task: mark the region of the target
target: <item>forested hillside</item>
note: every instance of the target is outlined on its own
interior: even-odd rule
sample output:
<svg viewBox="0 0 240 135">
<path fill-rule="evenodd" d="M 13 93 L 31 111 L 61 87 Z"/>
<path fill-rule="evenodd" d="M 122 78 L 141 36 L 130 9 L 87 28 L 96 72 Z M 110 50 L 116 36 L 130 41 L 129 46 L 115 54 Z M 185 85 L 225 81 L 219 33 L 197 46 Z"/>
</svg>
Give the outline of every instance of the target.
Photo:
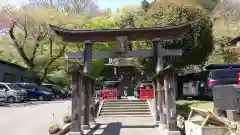
<svg viewBox="0 0 240 135">
<path fill-rule="evenodd" d="M 67 72 L 72 63 L 82 64 L 82 60 L 67 61 L 62 57 L 65 51 L 82 51 L 83 47 L 81 43 L 73 44 L 63 42 L 50 31 L 48 24 L 56 25 L 60 27 L 72 29 L 97 29 L 155 27 L 162 27 L 172 25 L 176 25 L 192 21 L 199 20 L 191 29 L 192 33 L 188 33 L 184 38 L 171 40 L 167 41 L 163 41 L 166 48 L 182 48 L 184 53 L 181 57 L 174 59 L 165 58 L 165 64 L 172 64 L 184 72 L 186 71 L 190 72 L 200 70 L 205 64 L 214 63 L 238 63 L 238 55 L 232 52 L 227 45 L 227 41 L 238 34 L 240 27 L 239 19 L 240 11 L 240 6 L 235 3 L 230 3 L 226 1 L 221 2 L 216 0 L 162 0 L 159 2 L 156 1 L 151 3 L 145 0 L 141 4 L 141 6 L 133 5 L 120 8 L 115 14 L 109 10 L 103 10 L 99 9 L 94 1 L 88 1 L 91 3 L 75 3 L 71 1 L 75 6 L 67 6 L 63 7 L 49 3 L 44 2 L 41 0 L 35 0 L 39 2 L 37 7 L 32 5 L 25 5 L 20 9 L 12 7 L 8 7 L 1 11 L 8 16 L 4 18 L 12 20 L 16 25 L 10 25 L 10 31 L 7 31 L 7 36 L 1 36 L 0 43 L 0 58 L 8 61 L 22 65 L 35 72 L 40 76 L 42 81 L 50 80 L 59 83 L 64 84 L 68 83 L 67 78 L 69 78 Z M 151 59 L 136 59 L 136 65 L 138 69 L 150 75 L 152 74 Z M 95 59 L 93 63 L 93 71 L 91 75 L 98 76 L 104 67 L 103 59 Z M 132 42 L 133 49 L 149 49 L 153 46 L 148 42 L 143 41 L 141 42 Z M 109 50 L 113 48 L 115 42 L 101 43 L 101 46 L 97 45 L 93 46 L 95 51 L 102 50 Z"/>
</svg>

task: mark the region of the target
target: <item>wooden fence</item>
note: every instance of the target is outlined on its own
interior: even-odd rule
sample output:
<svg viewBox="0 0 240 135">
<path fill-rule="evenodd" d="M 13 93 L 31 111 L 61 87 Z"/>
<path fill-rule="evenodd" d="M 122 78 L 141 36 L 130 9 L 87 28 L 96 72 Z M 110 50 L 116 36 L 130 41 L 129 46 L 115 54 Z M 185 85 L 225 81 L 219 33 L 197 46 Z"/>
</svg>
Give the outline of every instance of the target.
<svg viewBox="0 0 240 135">
<path fill-rule="evenodd" d="M 85 128 L 89 128 L 90 124 L 90 122 L 95 122 L 96 115 L 95 104 L 95 90 L 94 88 L 95 78 L 93 78 L 83 73 L 78 70 L 74 70 L 71 72 L 72 78 L 72 115 L 71 132 L 82 132 L 82 129 Z"/>
<path fill-rule="evenodd" d="M 177 131 L 176 120 L 176 102 L 175 97 L 177 89 L 177 77 L 176 73 L 173 68 L 169 67 L 168 67 L 155 74 L 152 79 L 155 83 L 155 102 L 151 102 L 151 103 L 153 107 L 155 118 L 158 122 L 159 120 L 159 126 L 163 126 L 167 128 L 170 131 Z"/>
</svg>

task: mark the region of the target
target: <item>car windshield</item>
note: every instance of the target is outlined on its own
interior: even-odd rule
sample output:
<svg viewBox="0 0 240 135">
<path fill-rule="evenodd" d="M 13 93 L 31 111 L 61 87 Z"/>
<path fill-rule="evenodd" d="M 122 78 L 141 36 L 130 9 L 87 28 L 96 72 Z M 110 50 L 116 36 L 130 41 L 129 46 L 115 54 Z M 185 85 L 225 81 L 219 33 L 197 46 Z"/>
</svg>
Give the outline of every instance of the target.
<svg viewBox="0 0 240 135">
<path fill-rule="evenodd" d="M 62 88 L 58 86 L 45 84 L 46 85 L 39 86 L 40 89 L 45 89 L 52 90 L 61 91 L 62 89 Z"/>
<path fill-rule="evenodd" d="M 50 85 L 42 85 L 45 87 L 51 89 L 53 87 Z"/>
<path fill-rule="evenodd" d="M 37 86 L 38 89 L 43 90 L 47 90 L 51 91 L 52 90 L 43 86 Z"/>
<path fill-rule="evenodd" d="M 56 86 L 52 87 L 56 90 L 59 90 L 59 92 L 62 88 L 58 86 Z M 45 86 L 44 85 L 44 87 L 45 87 Z"/>
<path fill-rule="evenodd" d="M 13 90 L 21 90 L 21 87 L 18 86 L 14 84 L 6 84 Z"/>
<path fill-rule="evenodd" d="M 98 90 L 102 88 L 102 85 L 100 84 L 95 84 L 95 90 Z"/>
<path fill-rule="evenodd" d="M 146 87 L 153 88 L 153 87 L 152 83 L 142 83 L 141 82 L 140 87 Z"/>
<path fill-rule="evenodd" d="M 118 86 L 118 82 L 116 81 L 108 81 L 103 83 L 103 88 L 117 88 Z"/>
<path fill-rule="evenodd" d="M 240 73 L 240 70 L 215 70 L 217 71 L 212 71 L 211 76 L 212 79 L 219 79 L 234 78 L 238 78 L 238 73 Z"/>
<path fill-rule="evenodd" d="M 34 89 L 38 88 L 36 84 L 18 84 L 19 87 L 27 89 Z"/>
<path fill-rule="evenodd" d="M 141 83 L 152 83 L 152 81 L 146 80 L 144 81 L 139 82 Z"/>
</svg>

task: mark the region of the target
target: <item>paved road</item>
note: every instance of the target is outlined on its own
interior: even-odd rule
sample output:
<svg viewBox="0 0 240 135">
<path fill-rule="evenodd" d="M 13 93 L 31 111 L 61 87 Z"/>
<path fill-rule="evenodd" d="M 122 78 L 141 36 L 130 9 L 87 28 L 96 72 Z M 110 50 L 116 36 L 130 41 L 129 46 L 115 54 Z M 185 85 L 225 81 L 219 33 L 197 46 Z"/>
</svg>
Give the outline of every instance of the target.
<svg viewBox="0 0 240 135">
<path fill-rule="evenodd" d="M 70 101 L 51 101 L 49 102 L 36 102 L 19 104 L 15 104 L 8 107 L 0 106 L 0 134 L 3 135 L 48 135 L 48 126 L 52 121 L 53 117 L 52 116 L 53 112 L 55 115 L 55 120 L 57 123 L 61 123 L 61 118 L 68 112 L 68 108 L 70 105 Z"/>
</svg>

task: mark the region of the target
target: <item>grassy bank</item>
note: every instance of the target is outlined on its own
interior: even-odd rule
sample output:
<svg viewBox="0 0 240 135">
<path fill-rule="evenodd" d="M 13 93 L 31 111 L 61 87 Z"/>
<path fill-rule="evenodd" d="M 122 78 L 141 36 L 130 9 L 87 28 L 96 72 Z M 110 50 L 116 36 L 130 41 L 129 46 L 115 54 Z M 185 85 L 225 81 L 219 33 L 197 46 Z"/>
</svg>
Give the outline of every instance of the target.
<svg viewBox="0 0 240 135">
<path fill-rule="evenodd" d="M 214 110 L 213 109 L 213 102 L 211 101 L 205 101 L 189 100 L 179 100 L 176 102 L 177 106 L 177 113 L 181 114 L 182 115 L 187 117 L 190 111 L 190 108 L 193 107 L 194 107 L 207 110 L 210 111 Z"/>
</svg>

